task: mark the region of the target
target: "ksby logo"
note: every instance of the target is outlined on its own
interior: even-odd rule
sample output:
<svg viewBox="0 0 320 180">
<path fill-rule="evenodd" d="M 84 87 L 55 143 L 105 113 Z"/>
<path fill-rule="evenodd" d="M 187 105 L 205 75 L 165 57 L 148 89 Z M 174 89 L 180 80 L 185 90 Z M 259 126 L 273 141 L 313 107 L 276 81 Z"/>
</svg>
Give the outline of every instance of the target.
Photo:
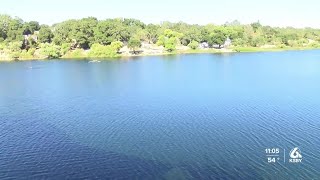
<svg viewBox="0 0 320 180">
<path fill-rule="evenodd" d="M 300 149 L 297 147 L 293 149 L 290 151 L 290 157 L 289 162 L 292 163 L 301 163 L 302 161 L 302 157 Z"/>
</svg>

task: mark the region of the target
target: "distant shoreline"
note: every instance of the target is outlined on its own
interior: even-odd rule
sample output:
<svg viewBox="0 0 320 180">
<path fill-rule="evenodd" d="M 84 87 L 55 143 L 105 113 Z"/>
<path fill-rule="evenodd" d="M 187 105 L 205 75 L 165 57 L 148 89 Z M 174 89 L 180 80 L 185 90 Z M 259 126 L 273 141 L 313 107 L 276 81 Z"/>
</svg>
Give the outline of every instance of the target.
<svg viewBox="0 0 320 180">
<path fill-rule="evenodd" d="M 150 54 L 139 54 L 123 55 L 119 55 L 119 57 L 85 57 L 87 56 L 79 57 L 71 57 L 49 58 L 28 58 L 8 59 L 4 59 L 0 58 L 0 62 L 4 62 L 23 61 L 42 60 L 59 59 L 63 60 L 80 59 L 107 59 L 105 58 L 114 59 L 125 58 L 138 57 L 159 56 L 177 55 L 190 54 L 219 54 L 240 53 L 244 53 L 265 52 L 275 52 L 294 51 L 298 51 L 315 50 L 319 50 L 320 48 L 303 47 L 297 48 L 266 48 L 244 47 L 233 47 L 235 48 L 225 49 L 202 49 L 190 50 L 171 52 L 158 53 Z"/>
</svg>

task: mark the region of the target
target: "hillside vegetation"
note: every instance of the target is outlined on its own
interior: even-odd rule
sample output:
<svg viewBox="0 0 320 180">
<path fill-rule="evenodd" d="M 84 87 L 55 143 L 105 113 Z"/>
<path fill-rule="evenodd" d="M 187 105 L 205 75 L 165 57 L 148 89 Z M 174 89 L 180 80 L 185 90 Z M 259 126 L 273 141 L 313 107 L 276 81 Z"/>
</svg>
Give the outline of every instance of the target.
<svg viewBox="0 0 320 180">
<path fill-rule="evenodd" d="M 222 25 L 209 24 L 204 26 L 188 24 L 182 22 L 176 23 L 164 22 L 160 24 L 147 24 L 135 19 L 114 19 L 98 20 L 93 17 L 84 18 L 79 20 L 68 20 L 51 26 L 45 25 L 40 25 L 37 21 L 25 22 L 21 18 L 16 18 L 6 15 L 0 15 L 0 59 L 26 59 L 61 58 L 104 57 L 118 57 L 129 53 L 135 55 L 144 51 L 146 46 L 151 47 L 150 54 L 172 53 L 181 52 L 181 47 L 185 52 L 190 52 L 190 49 L 199 52 L 198 48 L 204 48 L 201 43 L 206 43 L 208 47 L 218 49 L 225 48 L 226 39 L 232 42 L 228 48 L 237 51 L 251 51 L 273 49 L 287 49 L 316 48 L 320 48 L 320 30 L 310 28 L 298 29 L 289 27 L 285 28 L 280 28 L 261 25 L 259 22 L 244 25 L 236 21 Z M 121 49 L 127 49 L 126 53 Z"/>
</svg>

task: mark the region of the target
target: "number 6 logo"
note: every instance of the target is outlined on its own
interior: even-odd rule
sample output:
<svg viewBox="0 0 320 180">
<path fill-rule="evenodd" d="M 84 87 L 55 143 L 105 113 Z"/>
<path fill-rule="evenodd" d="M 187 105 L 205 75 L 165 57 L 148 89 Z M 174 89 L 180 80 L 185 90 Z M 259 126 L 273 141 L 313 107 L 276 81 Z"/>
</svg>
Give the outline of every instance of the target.
<svg viewBox="0 0 320 180">
<path fill-rule="evenodd" d="M 290 153 L 290 158 L 295 159 L 301 159 L 302 157 L 300 149 L 296 147 L 295 149 L 294 147 L 293 151 L 292 149 Z"/>
</svg>

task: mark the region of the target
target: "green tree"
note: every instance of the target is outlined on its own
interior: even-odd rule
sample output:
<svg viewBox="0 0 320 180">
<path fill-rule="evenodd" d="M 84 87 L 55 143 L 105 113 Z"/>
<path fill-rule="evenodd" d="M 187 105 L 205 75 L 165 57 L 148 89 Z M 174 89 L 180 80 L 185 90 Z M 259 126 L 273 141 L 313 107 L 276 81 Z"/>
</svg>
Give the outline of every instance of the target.
<svg viewBox="0 0 320 180">
<path fill-rule="evenodd" d="M 77 25 L 72 28 L 72 37 L 75 41 L 78 47 L 85 49 L 86 49 L 90 48 L 91 44 L 93 44 L 95 40 L 94 33 L 95 27 L 97 26 L 98 22 L 96 18 L 90 17 L 88 18 L 84 18 L 78 21 L 76 21 L 75 25 Z"/>
<path fill-rule="evenodd" d="M 170 29 L 166 29 L 163 34 L 164 35 L 159 36 L 158 40 L 157 45 L 161 46 L 165 46 L 164 47 L 167 51 L 171 52 L 175 50 L 176 50 L 176 45 L 180 42 L 180 38 L 183 37 L 183 34 L 172 30 Z"/>
<path fill-rule="evenodd" d="M 227 38 L 227 31 L 226 33 L 225 29 L 221 28 L 218 28 L 214 30 L 214 32 L 209 35 L 209 39 L 208 43 L 212 46 L 217 44 L 220 49 L 222 45 L 223 45 Z"/>
<path fill-rule="evenodd" d="M 40 30 L 40 26 L 38 22 L 34 21 L 31 21 L 27 23 L 24 23 L 23 28 L 23 35 L 35 34 L 34 33 L 35 31 L 39 31 Z"/>
<path fill-rule="evenodd" d="M 77 27 L 77 21 L 75 20 L 69 20 L 62 22 L 58 24 L 53 25 L 53 29 L 54 29 L 53 33 L 54 35 L 53 42 L 57 45 L 61 45 L 64 43 L 72 43 L 74 38 L 74 36 L 73 32 L 75 31 L 74 28 L 76 25 Z"/>
<path fill-rule="evenodd" d="M 250 46 L 254 47 L 258 47 L 261 46 L 265 44 L 265 40 L 264 37 L 260 36 L 254 36 L 250 41 Z"/>
<path fill-rule="evenodd" d="M 282 41 L 282 43 L 288 46 L 290 45 L 290 41 L 293 40 L 297 40 L 298 38 L 297 34 L 292 32 L 288 32 L 284 31 L 283 34 L 280 35 L 280 37 Z"/>
<path fill-rule="evenodd" d="M 126 18 L 123 20 L 123 24 L 128 27 L 129 26 L 136 26 L 141 28 L 145 28 L 146 25 L 142 22 L 139 20 L 130 18 Z"/>
<path fill-rule="evenodd" d="M 21 19 L 17 18 L 10 20 L 8 26 L 9 26 L 8 29 L 6 40 L 9 42 L 18 41 L 22 41 L 24 40 L 23 33 L 23 21 Z"/>
<path fill-rule="evenodd" d="M 128 48 L 132 49 L 134 54 L 136 54 L 137 49 L 141 47 L 142 45 L 139 39 L 137 38 L 131 38 L 128 43 Z"/>
<path fill-rule="evenodd" d="M 197 41 L 193 41 L 189 43 L 188 46 L 189 47 L 192 49 L 194 49 L 194 50 L 198 48 L 199 47 L 199 43 Z"/>
<path fill-rule="evenodd" d="M 216 28 L 216 26 L 212 24 L 210 24 L 203 26 L 201 29 L 201 41 L 199 42 L 208 42 L 209 44 L 210 38 L 210 34 L 212 34 L 213 33 L 215 28 Z"/>
<path fill-rule="evenodd" d="M 267 42 L 268 43 L 272 43 L 275 39 L 277 35 L 278 31 L 277 33 L 277 30 L 269 26 L 266 26 L 262 27 L 262 29 L 263 33 L 262 33 Z"/>
<path fill-rule="evenodd" d="M 251 24 L 251 25 L 255 33 L 256 32 L 257 32 L 258 29 L 262 27 L 262 26 L 259 21 L 257 22 Z"/>
<path fill-rule="evenodd" d="M 144 30 L 146 25 L 142 22 L 140 20 L 132 19 L 124 19 L 122 23 L 124 27 L 124 31 L 122 33 L 122 38 L 121 40 L 124 42 L 129 42 L 130 38 L 134 36 L 139 37 L 141 39 L 146 39 L 146 32 Z M 125 36 L 123 36 L 123 35 L 127 35 Z"/>
<path fill-rule="evenodd" d="M 201 29 L 200 26 L 196 25 L 191 25 L 193 26 L 189 26 L 184 30 L 183 34 L 184 34 L 182 38 L 181 39 L 181 43 L 186 46 L 187 45 L 191 43 L 193 41 L 197 41 L 197 42 L 201 41 L 202 37 L 201 33 Z"/>
<path fill-rule="evenodd" d="M 176 50 L 176 46 L 177 42 L 176 38 L 172 37 L 168 39 L 167 39 L 164 46 L 165 47 L 167 51 L 171 52 Z"/>
<path fill-rule="evenodd" d="M 39 42 L 42 43 L 51 43 L 54 36 L 50 28 L 48 27 L 50 26 L 44 25 L 42 26 L 41 27 L 41 28 L 39 32 L 38 39 Z"/>
<path fill-rule="evenodd" d="M 10 24 L 12 20 L 12 18 L 10 16 L 6 15 L 0 15 L 0 42 L 4 41 L 7 38 L 9 29 L 11 29 Z"/>
<path fill-rule="evenodd" d="M 151 43 L 156 43 L 159 36 L 159 31 L 161 27 L 157 25 L 151 24 L 150 24 L 146 26 L 145 31 L 146 29 L 146 34 L 148 42 Z"/>
<path fill-rule="evenodd" d="M 108 19 L 110 20 L 99 21 L 95 30 L 94 31 L 95 42 L 103 45 L 107 45 L 112 44 L 110 43 L 114 41 L 118 41 L 122 40 L 122 31 L 124 31 L 124 28 L 120 20 L 114 20 Z"/>
</svg>

